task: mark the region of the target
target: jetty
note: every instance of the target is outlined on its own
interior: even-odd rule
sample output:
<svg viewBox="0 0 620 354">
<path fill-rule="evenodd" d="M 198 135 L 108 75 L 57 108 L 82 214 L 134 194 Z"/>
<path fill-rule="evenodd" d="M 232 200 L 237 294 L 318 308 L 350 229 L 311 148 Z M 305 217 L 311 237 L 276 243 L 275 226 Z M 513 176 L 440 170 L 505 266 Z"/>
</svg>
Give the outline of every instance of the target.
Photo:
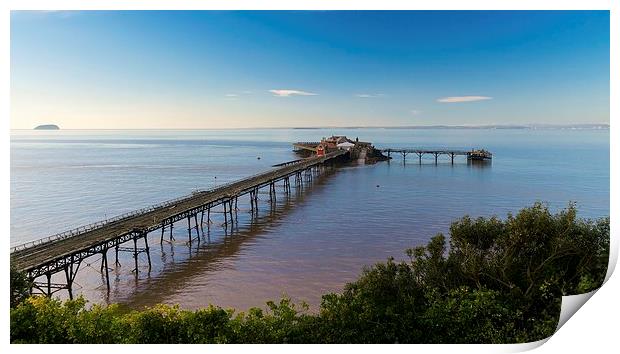
<svg viewBox="0 0 620 354">
<path fill-rule="evenodd" d="M 449 156 L 452 164 L 454 163 L 455 156 L 466 156 L 468 161 L 487 161 L 492 159 L 492 153 L 483 149 L 460 150 L 442 149 L 427 149 L 405 148 L 390 148 L 386 149 L 381 149 L 381 153 L 386 153 L 389 159 L 391 159 L 391 154 L 396 153 L 401 155 L 404 163 L 408 154 L 414 154 L 418 156 L 419 163 L 422 164 L 422 157 L 427 154 L 434 156 L 435 165 L 438 163 L 439 155 L 444 155 Z"/>
<path fill-rule="evenodd" d="M 65 288 L 72 299 L 72 286 L 82 261 L 94 255 L 102 255 L 101 271 L 105 276 L 106 286 L 110 291 L 110 283 L 108 263 L 108 251 L 114 250 L 116 264 L 119 264 L 119 252 L 129 252 L 133 255 L 136 275 L 138 271 L 138 254 L 146 253 L 149 271 L 151 266 L 150 253 L 147 234 L 161 229 L 160 242 L 164 242 L 166 234 L 170 241 L 174 240 L 172 231 L 178 222 L 187 221 L 188 243 L 200 239 L 203 223 L 210 224 L 212 208 L 223 206 L 224 226 L 231 225 L 236 215 L 238 199 L 244 195 L 249 195 L 252 215 L 258 212 L 258 194 L 260 189 L 268 187 L 270 203 L 276 203 L 276 184 L 280 182 L 285 193 L 290 193 L 292 177 L 296 185 L 302 185 L 304 180 L 311 181 L 314 175 L 335 164 L 349 159 L 349 150 L 336 150 L 328 153 L 290 162 L 268 171 L 208 190 L 195 192 L 189 195 L 74 229 L 13 247 L 10 254 L 11 266 L 25 273 L 32 284 L 31 293 L 34 289 L 48 296 Z M 64 272 L 66 282 L 62 283 L 51 283 L 51 275 Z M 130 247 L 120 247 L 128 242 Z M 36 281 L 45 276 L 45 281 Z"/>
</svg>

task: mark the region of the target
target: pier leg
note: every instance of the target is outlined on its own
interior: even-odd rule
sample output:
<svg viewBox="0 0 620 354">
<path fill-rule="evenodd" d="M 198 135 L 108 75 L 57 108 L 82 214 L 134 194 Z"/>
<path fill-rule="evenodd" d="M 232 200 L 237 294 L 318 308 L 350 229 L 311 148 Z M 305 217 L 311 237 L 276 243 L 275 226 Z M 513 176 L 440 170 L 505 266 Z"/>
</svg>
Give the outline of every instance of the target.
<svg viewBox="0 0 620 354">
<path fill-rule="evenodd" d="M 137 241 L 137 237 L 135 236 L 133 237 L 134 249 L 134 255 L 135 271 L 137 277 L 138 271 L 138 258 Z"/>
<path fill-rule="evenodd" d="M 418 153 L 419 161 L 420 166 L 422 163 L 422 153 Z"/>
<path fill-rule="evenodd" d="M 204 223 L 204 209 L 201 214 L 200 224 L 200 228 L 202 232 L 203 237 L 204 235 L 204 231 L 203 227 Z"/>
<path fill-rule="evenodd" d="M 437 166 L 438 160 L 438 154 L 436 153 L 434 154 L 435 158 L 435 163 Z"/>
<path fill-rule="evenodd" d="M 28 279 L 30 284 L 29 291 L 29 295 L 33 295 L 34 281 L 31 270 L 30 272 L 29 270 L 27 278 Z"/>
<path fill-rule="evenodd" d="M 172 241 L 174 240 L 173 233 L 173 223 L 171 223 L 169 227 L 170 227 L 169 234 L 169 240 Z"/>
<path fill-rule="evenodd" d="M 451 163 L 453 166 L 454 162 L 454 153 L 451 153 Z"/>
<path fill-rule="evenodd" d="M 162 225 L 161 236 L 160 243 L 163 244 L 164 235 L 165 231 L 165 226 L 162 222 Z"/>
<path fill-rule="evenodd" d="M 227 226 L 228 224 L 227 210 L 226 206 L 226 202 L 225 201 L 223 202 L 224 214 L 225 220 L 224 225 Z"/>
<path fill-rule="evenodd" d="M 188 225 L 188 240 L 190 247 L 192 242 L 192 238 L 191 229 L 192 231 L 191 222 L 191 216 L 189 216 L 187 217 Z"/>
<path fill-rule="evenodd" d="M 120 265 L 119 260 L 118 254 L 119 250 L 119 247 L 118 240 L 115 246 L 115 266 L 119 266 Z"/>
<path fill-rule="evenodd" d="M 49 297 L 51 297 L 52 293 L 51 290 L 51 273 L 46 273 L 47 281 L 47 294 L 45 294 Z"/>
<path fill-rule="evenodd" d="M 64 270 L 65 272 L 67 285 L 67 289 L 69 294 L 69 298 L 72 299 L 73 299 L 72 288 L 72 284 L 71 277 L 72 279 L 71 273 L 69 269 L 72 268 L 72 265 L 68 266 L 65 266 Z"/>
<path fill-rule="evenodd" d="M 229 212 L 231 223 L 232 225 L 233 223 L 234 218 L 233 215 L 233 201 L 231 198 L 229 201 Z"/>
<path fill-rule="evenodd" d="M 200 240 L 200 230 L 198 224 L 197 214 L 198 213 L 194 214 L 194 218 L 196 230 L 197 232 L 198 240 Z"/>
<path fill-rule="evenodd" d="M 149 269 L 148 267 L 149 271 L 150 272 L 152 268 L 151 263 L 150 251 L 148 243 L 148 234 L 146 233 L 144 233 L 145 253 L 146 251 L 148 263 Z"/>
<path fill-rule="evenodd" d="M 107 254 L 108 248 L 105 248 L 103 252 L 103 260 L 105 264 L 105 273 L 107 289 L 108 293 L 110 290 L 109 271 L 108 265 Z"/>
<path fill-rule="evenodd" d="M 72 255 L 71 258 L 71 262 L 69 266 L 68 267 L 68 273 L 66 273 L 67 277 L 67 287 L 70 299 L 73 299 L 73 293 L 72 289 L 73 283 L 80 266 L 82 260 L 80 260 L 76 263 L 74 259 L 74 255 Z M 107 265 L 107 260 L 106 262 L 106 267 Z M 75 269 L 74 267 L 75 264 Z"/>
<path fill-rule="evenodd" d="M 207 210 L 207 220 L 208 230 L 210 230 L 210 226 L 211 222 L 210 215 L 211 204 L 210 204 Z"/>
</svg>

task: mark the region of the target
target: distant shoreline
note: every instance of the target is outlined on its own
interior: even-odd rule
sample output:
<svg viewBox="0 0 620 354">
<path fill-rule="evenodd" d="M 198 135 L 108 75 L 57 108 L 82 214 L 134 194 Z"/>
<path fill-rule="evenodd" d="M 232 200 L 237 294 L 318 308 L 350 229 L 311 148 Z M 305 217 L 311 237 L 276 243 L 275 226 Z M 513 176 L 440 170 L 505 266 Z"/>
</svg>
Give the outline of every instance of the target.
<svg viewBox="0 0 620 354">
<path fill-rule="evenodd" d="M 299 130 L 343 129 L 403 129 L 420 130 L 441 129 L 448 130 L 452 129 L 483 130 L 513 129 L 514 130 L 589 130 L 610 130 L 610 124 L 572 124 L 566 125 L 544 124 L 514 125 L 440 125 L 396 126 L 336 126 L 314 127 L 258 127 L 236 128 L 121 128 L 117 129 L 109 128 L 94 128 L 63 129 L 63 131 L 77 131 L 81 130 L 98 131 L 125 131 L 129 130 L 142 131 L 176 131 L 199 130 L 282 130 L 286 129 Z M 9 129 L 12 131 L 32 131 L 32 128 L 20 128 L 18 129 Z"/>
</svg>

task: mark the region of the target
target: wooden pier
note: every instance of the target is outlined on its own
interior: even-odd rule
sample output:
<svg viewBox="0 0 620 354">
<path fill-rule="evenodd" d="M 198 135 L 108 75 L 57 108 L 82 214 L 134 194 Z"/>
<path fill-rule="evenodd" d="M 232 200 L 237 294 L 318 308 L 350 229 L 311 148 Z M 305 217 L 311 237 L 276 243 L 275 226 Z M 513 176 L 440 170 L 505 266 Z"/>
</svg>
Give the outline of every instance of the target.
<svg viewBox="0 0 620 354">
<path fill-rule="evenodd" d="M 33 284 L 33 288 L 49 296 L 58 291 L 66 289 L 71 299 L 73 295 L 73 282 L 83 260 L 95 255 L 102 255 L 101 270 L 105 277 L 107 289 L 110 290 L 110 283 L 108 261 L 108 251 L 114 251 L 116 265 L 119 261 L 119 252 L 130 252 L 134 259 L 134 273 L 138 274 L 138 254 L 146 253 L 149 270 L 151 266 L 150 253 L 147 235 L 154 231 L 161 230 L 160 242 L 175 240 L 172 231 L 176 223 L 187 220 L 187 243 L 199 242 L 204 223 L 210 224 L 212 208 L 223 207 L 224 226 L 232 225 L 236 217 L 238 197 L 249 194 L 252 215 L 258 212 L 258 194 L 260 189 L 268 186 L 270 203 L 276 203 L 276 182 L 282 182 L 282 187 L 285 193 L 290 193 L 291 183 L 290 179 L 294 178 L 295 185 L 302 185 L 304 180 L 311 181 L 314 175 L 320 173 L 328 166 L 348 159 L 349 151 L 338 150 L 322 155 L 285 163 L 275 169 L 205 191 L 194 192 L 190 195 L 145 208 L 113 218 L 17 246 L 11 249 L 11 263 L 17 270 L 25 272 Z M 66 282 L 62 284 L 52 283 L 51 276 L 64 271 Z M 46 281 L 35 281 L 44 276 Z M 122 247 L 127 241 L 130 247 Z"/>
<path fill-rule="evenodd" d="M 391 154 L 395 153 L 401 155 L 404 163 L 406 162 L 406 156 L 410 154 L 414 154 L 418 156 L 419 165 L 421 164 L 423 155 L 430 155 L 434 156 L 435 164 L 438 164 L 438 159 L 440 155 L 445 155 L 449 157 L 452 164 L 454 164 L 454 160 L 456 156 L 466 156 L 468 161 L 475 160 L 483 161 L 492 159 L 492 154 L 488 151 L 481 149 L 462 150 L 440 149 L 425 149 L 403 148 L 390 148 L 386 149 L 381 149 L 381 153 L 387 153 L 387 157 L 391 159 Z"/>
</svg>

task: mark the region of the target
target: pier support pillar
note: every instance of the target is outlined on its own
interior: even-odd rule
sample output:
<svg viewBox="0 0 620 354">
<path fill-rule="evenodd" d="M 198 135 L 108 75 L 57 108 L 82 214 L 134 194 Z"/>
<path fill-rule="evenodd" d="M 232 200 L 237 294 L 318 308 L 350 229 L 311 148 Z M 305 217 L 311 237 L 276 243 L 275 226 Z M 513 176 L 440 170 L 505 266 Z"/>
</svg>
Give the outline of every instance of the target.
<svg viewBox="0 0 620 354">
<path fill-rule="evenodd" d="M 102 251 L 102 255 L 100 268 L 100 272 L 103 273 L 105 260 L 104 261 L 104 257 L 105 251 L 108 249 L 105 249 Z"/>
<path fill-rule="evenodd" d="M 435 163 L 437 166 L 438 160 L 438 153 L 434 153 L 435 159 Z"/>
<path fill-rule="evenodd" d="M 234 221 L 233 212 L 233 199 L 229 199 L 228 203 L 229 205 L 229 214 L 231 222 L 231 224 L 232 226 Z"/>
<path fill-rule="evenodd" d="M 75 261 L 74 260 L 74 256 L 71 256 L 70 263 L 69 265 L 66 265 L 64 269 L 66 278 L 66 287 L 68 291 L 69 297 L 69 299 L 73 300 L 73 294 L 72 287 L 77 271 L 79 268 L 81 261 L 81 260 L 77 262 L 77 265 L 75 269 L 74 268 Z"/>
<path fill-rule="evenodd" d="M 120 266 L 118 254 L 119 254 L 119 246 L 118 239 L 115 245 L 115 266 Z"/>
<path fill-rule="evenodd" d="M 224 215 L 225 219 L 224 224 L 226 227 L 228 224 L 228 219 L 227 212 L 226 201 L 223 202 Z"/>
<path fill-rule="evenodd" d="M 73 266 L 74 264 L 74 258 L 75 257 L 71 256 L 71 262 L 69 266 L 70 267 L 65 268 L 67 281 L 67 288 L 69 296 L 69 297 L 72 301 L 73 297 L 73 293 L 72 289 L 73 281 L 75 277 L 75 273 L 77 273 L 77 269 L 74 270 Z M 78 263 L 78 267 L 79 269 L 79 265 Z"/>
<path fill-rule="evenodd" d="M 204 227 L 203 229 L 204 221 L 204 208 L 201 213 L 200 226 L 201 231 L 204 238 Z"/>
<path fill-rule="evenodd" d="M 188 242 L 191 247 L 192 240 L 192 236 L 191 229 L 192 231 L 191 222 L 191 217 L 189 214 L 187 218 L 188 226 Z"/>
<path fill-rule="evenodd" d="M 51 272 L 50 274 L 49 272 L 45 274 L 47 279 L 47 292 L 46 296 L 51 297 L 52 294 L 51 289 Z"/>
<path fill-rule="evenodd" d="M 254 195 L 254 202 L 256 209 L 257 213 L 258 211 L 258 188 L 255 188 Z"/>
<path fill-rule="evenodd" d="M 134 248 L 133 256 L 134 256 L 135 269 L 134 270 L 137 277 L 138 271 L 138 251 L 137 242 L 137 238 L 134 234 L 133 238 Z"/>
<path fill-rule="evenodd" d="M 108 248 L 107 247 L 103 250 L 102 255 L 102 263 L 105 269 L 105 274 L 107 290 L 109 293 L 110 289 L 109 272 L 108 264 L 107 255 Z"/>
<path fill-rule="evenodd" d="M 194 214 L 194 218 L 196 231 L 197 232 L 198 242 L 200 241 L 200 235 L 201 237 L 200 230 L 198 222 L 197 214 L 198 213 Z"/>
<path fill-rule="evenodd" d="M 143 234 L 145 246 L 145 251 L 147 256 L 149 273 L 150 272 L 152 268 L 150 253 L 150 251 L 148 243 L 148 233 L 144 232 Z"/>
</svg>

